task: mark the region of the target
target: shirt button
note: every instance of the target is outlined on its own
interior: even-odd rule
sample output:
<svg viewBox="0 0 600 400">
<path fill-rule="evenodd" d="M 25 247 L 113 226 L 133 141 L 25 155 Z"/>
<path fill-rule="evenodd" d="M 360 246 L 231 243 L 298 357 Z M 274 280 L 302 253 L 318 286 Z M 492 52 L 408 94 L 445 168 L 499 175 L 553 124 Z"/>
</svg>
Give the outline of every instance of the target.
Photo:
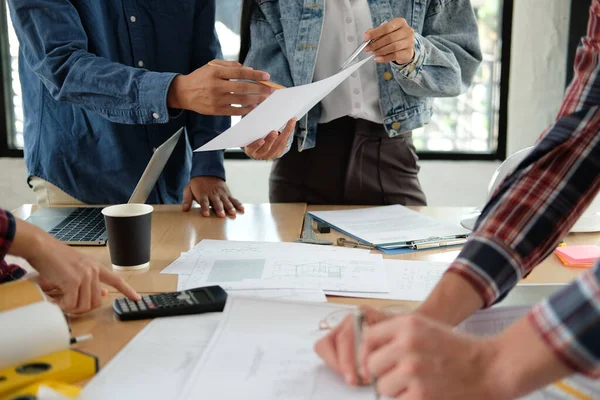
<svg viewBox="0 0 600 400">
<path fill-rule="evenodd" d="M 134 23 L 135 23 L 137 19 L 136 18 L 135 16 L 131 16 L 130 19 L 131 22 Z"/>
<path fill-rule="evenodd" d="M 392 126 L 392 129 L 396 131 L 400 129 L 401 125 L 399 121 L 398 123 L 397 121 L 393 123 L 392 122 L 391 128 Z"/>
<path fill-rule="evenodd" d="M 139 68 L 144 67 L 144 63 L 141 59 L 139 62 L 138 60 L 138 66 L 141 67 Z"/>
<path fill-rule="evenodd" d="M 161 117 L 160 116 L 158 113 L 154 112 L 152 115 L 153 118 L 157 120 Z"/>
<path fill-rule="evenodd" d="M 354 42 L 355 39 L 354 36 L 348 36 L 347 39 L 348 42 Z"/>
<path fill-rule="evenodd" d="M 388 71 L 389 72 L 384 72 L 383 77 L 385 81 L 388 81 L 392 79 L 393 75 L 392 73 Z"/>
<path fill-rule="evenodd" d="M 351 77 L 355 78 L 359 75 L 358 74 L 357 72 L 353 72 L 351 75 Z"/>
<path fill-rule="evenodd" d="M 347 22 L 345 23 L 350 23 L 354 20 L 350 17 L 346 17 L 345 21 Z"/>
<path fill-rule="evenodd" d="M 356 87 L 353 91 L 353 93 L 358 95 L 360 92 L 361 91 L 357 88 Z"/>
</svg>

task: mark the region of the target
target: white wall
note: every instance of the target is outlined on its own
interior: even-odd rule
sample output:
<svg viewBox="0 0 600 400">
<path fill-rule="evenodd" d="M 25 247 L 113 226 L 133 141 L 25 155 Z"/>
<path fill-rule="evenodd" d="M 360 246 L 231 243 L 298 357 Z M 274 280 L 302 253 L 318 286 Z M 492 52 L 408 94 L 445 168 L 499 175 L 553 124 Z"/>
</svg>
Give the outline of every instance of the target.
<svg viewBox="0 0 600 400">
<path fill-rule="evenodd" d="M 541 133 L 553 120 L 558 110 L 564 91 L 567 63 L 567 45 L 570 10 L 570 1 L 520 0 L 514 2 L 510 81 L 508 132 L 508 153 L 511 154 L 523 148 L 533 145 Z"/>
<path fill-rule="evenodd" d="M 553 120 L 562 98 L 566 68 L 568 26 L 570 1 L 530 0 L 514 1 L 513 33 L 511 52 L 511 71 L 509 84 L 508 129 L 508 153 L 533 145 L 540 134 Z M 458 162 L 422 161 L 421 181 L 430 205 L 467 206 L 478 206 L 484 202 L 489 181 L 499 162 Z M 226 166 L 229 184 L 235 195 L 246 203 L 268 202 L 268 177 L 270 162 L 227 161 Z M 33 199 L 24 182 L 25 171 L 22 160 L 12 161 L 0 160 L 0 206 L 10 208 Z"/>
</svg>

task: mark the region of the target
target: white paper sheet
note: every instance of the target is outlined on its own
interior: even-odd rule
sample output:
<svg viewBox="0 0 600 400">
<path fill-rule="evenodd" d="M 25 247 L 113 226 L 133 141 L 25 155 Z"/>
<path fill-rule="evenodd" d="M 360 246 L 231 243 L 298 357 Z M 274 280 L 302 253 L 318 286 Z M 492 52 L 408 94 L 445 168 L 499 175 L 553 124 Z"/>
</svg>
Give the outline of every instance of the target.
<svg viewBox="0 0 600 400">
<path fill-rule="evenodd" d="M 228 296 L 240 296 L 247 297 L 266 298 L 274 300 L 299 301 L 312 302 L 327 302 L 327 298 L 322 290 L 304 289 L 264 289 L 262 290 L 227 290 Z M 177 291 L 180 291 L 195 288 L 187 285 L 189 279 L 189 275 L 179 275 L 178 278 Z"/>
<path fill-rule="evenodd" d="M 424 215 L 400 205 L 387 206 L 348 210 L 310 212 L 310 214 L 319 219 L 323 220 L 336 229 L 340 230 L 369 243 L 375 244 L 394 243 L 425 239 L 433 237 L 443 237 L 467 234 L 471 232 L 459 226 L 446 223 Z"/>
<path fill-rule="evenodd" d="M 0 362 L 0 369 L 4 368 L 45 355 L 68 349 L 70 340 L 69 327 L 62 311 L 58 306 L 47 302 L 39 302 L 0 313 Z"/>
<path fill-rule="evenodd" d="M 448 263 L 385 259 L 383 262 L 385 267 L 389 289 L 389 293 L 340 292 L 326 291 L 326 294 L 347 297 L 369 298 L 414 301 L 424 301 L 440 279 L 448 267 Z"/>
<path fill-rule="evenodd" d="M 218 259 L 198 258 L 194 269 L 187 282 L 188 287 L 199 287 L 211 285 L 220 285 L 226 290 L 249 289 L 318 289 L 322 290 L 384 293 L 388 292 L 387 278 L 382 257 L 378 255 L 371 255 L 367 257 L 349 258 L 342 255 L 306 254 L 302 256 L 295 254 L 276 254 L 267 258 L 232 258 Z"/>
<path fill-rule="evenodd" d="M 78 399 L 83 400 L 128 400 L 135 399 L 154 400 L 173 399 L 178 397 L 192 370 L 200 358 L 205 348 L 217 327 L 221 313 L 206 314 L 155 319 L 145 328 L 87 384 Z"/>
<path fill-rule="evenodd" d="M 198 258 L 216 258 L 221 259 L 234 258 L 267 258 L 274 255 L 285 254 L 294 254 L 301 258 L 304 254 L 325 254 L 338 255 L 343 254 L 351 258 L 364 257 L 369 258 L 370 250 L 357 249 L 335 246 L 314 245 L 288 242 L 258 242 L 214 240 L 204 239 L 196 245 L 190 250 L 181 254 L 180 257 L 160 272 L 164 274 L 182 274 L 187 275 L 191 274 L 195 267 Z"/>
<path fill-rule="evenodd" d="M 459 330 L 479 336 L 487 336 L 499 334 L 520 318 L 524 316 L 531 308 L 531 306 L 511 306 L 509 307 L 500 307 L 483 310 L 476 313 L 456 328 Z M 563 384 L 589 398 L 600 398 L 600 381 L 589 379 L 580 375 L 575 375 L 562 381 Z M 550 385 L 545 388 L 527 396 L 521 398 L 520 400 L 577 400 L 584 397 L 575 397 L 557 385 Z"/>
<path fill-rule="evenodd" d="M 372 58 L 372 56 L 349 67 L 335 75 L 326 79 L 309 84 L 276 91 L 235 125 L 195 151 L 208 151 L 244 147 L 255 141 L 268 135 L 270 131 L 282 129 L 289 120 L 295 117 L 299 119 L 303 116 L 352 74 Z"/>
<path fill-rule="evenodd" d="M 314 342 L 326 332 L 318 330 L 319 322 L 330 314 L 348 308 L 338 305 L 283 302 L 272 302 L 256 299 L 233 298 L 228 301 L 221 323 L 202 358 L 192 373 L 180 399 L 188 400 L 201 398 L 231 400 L 243 399 L 254 400 L 286 399 L 297 400 L 344 399 L 351 400 L 374 399 L 373 387 L 352 387 L 345 384 L 342 378 L 327 369 L 313 351 Z"/>
</svg>

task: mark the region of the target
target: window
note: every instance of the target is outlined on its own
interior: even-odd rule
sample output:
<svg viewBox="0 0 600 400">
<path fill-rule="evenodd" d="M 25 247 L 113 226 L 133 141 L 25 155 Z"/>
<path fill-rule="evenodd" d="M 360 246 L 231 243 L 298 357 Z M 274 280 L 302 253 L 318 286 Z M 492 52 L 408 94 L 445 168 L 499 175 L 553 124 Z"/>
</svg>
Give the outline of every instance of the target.
<svg viewBox="0 0 600 400">
<path fill-rule="evenodd" d="M 466 93 L 454 98 L 440 98 L 434 100 L 434 112 L 430 123 L 414 132 L 414 142 L 417 149 L 421 152 L 444 152 L 486 154 L 494 154 L 498 149 L 502 53 L 502 0 L 471 0 L 478 19 L 480 40 L 483 56 L 483 60 L 471 87 Z"/>
<path fill-rule="evenodd" d="M 506 151 L 506 104 L 508 96 L 508 68 L 501 67 L 508 64 L 510 53 L 510 37 L 512 13 L 512 0 L 471 0 L 478 19 L 483 61 L 472 86 L 467 93 L 455 98 L 435 99 L 434 104 L 434 114 L 430 123 L 425 127 L 414 131 L 414 141 L 421 159 L 503 159 Z M 3 75 L 6 116 L 6 132 L 0 132 L 0 155 L 19 155 L 23 145 L 23 114 L 18 73 L 18 43 L 5 6 L 0 10 L 1 48 L 4 55 Z M 222 45 L 224 59 L 237 60 L 240 47 L 240 22 L 241 0 L 218 0 L 216 12 L 216 30 Z M 242 152 L 228 151 L 227 157 L 233 158 L 244 157 Z M 240 119 L 233 117 L 233 123 Z"/>
</svg>

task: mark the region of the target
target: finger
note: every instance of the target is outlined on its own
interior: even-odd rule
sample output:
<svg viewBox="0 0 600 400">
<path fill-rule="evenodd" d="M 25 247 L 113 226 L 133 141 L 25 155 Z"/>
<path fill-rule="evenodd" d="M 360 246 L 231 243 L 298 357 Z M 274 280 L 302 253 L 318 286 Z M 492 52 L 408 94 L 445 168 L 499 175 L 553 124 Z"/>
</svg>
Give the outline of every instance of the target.
<svg viewBox="0 0 600 400">
<path fill-rule="evenodd" d="M 99 276 L 99 271 L 96 269 L 94 269 L 92 274 L 91 281 L 91 296 L 90 309 L 96 309 L 102 305 L 102 292 L 100 287 Z"/>
<path fill-rule="evenodd" d="M 215 195 L 210 197 L 210 201 L 215 212 L 217 216 L 222 218 L 225 217 L 224 207 L 222 202 L 219 196 Z"/>
<path fill-rule="evenodd" d="M 253 157 L 253 156 L 257 150 L 258 150 L 263 146 L 265 142 L 262 138 L 246 146 L 244 149 L 245 152 L 248 156 Z"/>
<path fill-rule="evenodd" d="M 136 301 L 140 301 L 141 297 L 135 290 L 120 277 L 115 274 L 111 271 L 105 268 L 101 268 L 99 272 L 99 280 L 104 283 L 116 289 L 121 293 L 131 300 Z"/>
<path fill-rule="evenodd" d="M 236 210 L 237 210 L 240 212 L 244 212 L 245 210 L 243 204 L 239 200 L 235 198 L 230 196 L 230 199 Z"/>
<path fill-rule="evenodd" d="M 294 118 L 287 123 L 284 129 L 281 133 L 278 138 L 279 144 L 279 148 L 276 157 L 280 157 L 286 149 L 290 139 L 294 132 L 297 120 Z"/>
<path fill-rule="evenodd" d="M 208 198 L 208 196 L 203 195 L 201 196 L 196 196 L 196 201 L 200 204 L 201 214 L 205 217 L 210 217 L 210 202 Z"/>
<path fill-rule="evenodd" d="M 185 212 L 189 211 L 191 209 L 193 201 L 193 196 L 191 188 L 188 185 L 184 190 L 183 194 L 182 211 Z"/>
<path fill-rule="evenodd" d="M 77 303 L 79 296 L 79 285 L 74 287 L 64 288 L 62 290 L 63 294 L 57 298 L 58 303 L 60 307 L 63 311 L 68 312 L 74 311 L 77 307 Z"/>
<path fill-rule="evenodd" d="M 396 366 L 398 359 L 404 356 L 396 346 L 394 346 L 394 341 L 392 341 L 388 344 L 380 347 L 368 355 L 366 359 L 365 368 L 367 376 L 372 377 L 378 377 L 383 375 Z"/>
<path fill-rule="evenodd" d="M 397 366 L 378 378 L 376 385 L 376 389 L 378 394 L 384 397 L 391 398 L 396 398 L 404 393 L 408 388 L 412 378 L 406 375 L 401 364 Z"/>
<path fill-rule="evenodd" d="M 341 332 L 338 335 L 336 343 L 337 355 L 337 361 L 340 372 L 348 384 L 353 385 L 358 384 L 358 378 L 356 374 L 357 368 L 355 346 L 355 334 L 353 324 L 347 324 Z"/>
<path fill-rule="evenodd" d="M 348 326 L 353 325 L 353 319 L 351 315 L 349 315 L 338 325 L 334 328 L 324 337 L 317 342 L 315 346 L 315 350 L 317 353 L 329 368 L 341 374 L 338 364 L 337 347 L 337 342 L 338 334 Z"/>
<path fill-rule="evenodd" d="M 409 40 L 403 40 L 401 41 L 396 41 L 390 44 L 384 46 L 376 50 L 372 53 L 376 56 L 384 56 L 396 53 L 412 48 L 415 44 Z"/>
<path fill-rule="evenodd" d="M 83 280 L 79 286 L 79 293 L 77 305 L 74 311 L 76 313 L 83 313 L 89 311 L 91 306 L 91 291 L 92 275 L 91 271 L 86 270 L 84 274 Z"/>
<path fill-rule="evenodd" d="M 314 350 L 330 369 L 342 375 L 337 362 L 337 350 L 336 343 L 337 337 L 337 333 L 335 330 L 330 332 L 324 337 L 317 341 L 315 345 Z"/>
<path fill-rule="evenodd" d="M 414 37 L 414 32 L 411 28 L 407 27 L 406 28 L 395 31 L 378 39 L 371 42 L 364 50 L 371 53 L 395 42 L 403 41 Z"/>
<path fill-rule="evenodd" d="M 236 214 L 236 210 L 234 206 L 230 200 L 229 195 L 225 195 L 221 197 L 222 203 L 223 201 L 223 206 L 226 213 L 231 216 L 235 216 Z"/>
<path fill-rule="evenodd" d="M 371 325 L 365 330 L 363 340 L 359 352 L 359 363 L 361 367 L 361 371 L 368 375 L 368 368 L 367 361 L 371 354 L 381 347 L 392 341 L 399 330 L 396 323 L 394 325 L 394 318 L 372 325 Z"/>
<path fill-rule="evenodd" d="M 396 18 L 381 26 L 366 31 L 364 35 L 364 40 L 376 40 L 381 37 L 391 33 L 402 28 L 403 26 L 407 26 L 406 21 L 402 18 Z"/>
<path fill-rule="evenodd" d="M 258 81 L 263 80 L 267 81 L 270 80 L 270 74 L 262 71 L 245 68 L 233 68 L 219 68 L 216 73 L 217 77 L 228 80 L 233 79 L 241 79 Z M 265 86 L 263 85 L 257 85 L 260 86 Z"/>
<path fill-rule="evenodd" d="M 267 96 L 273 93 L 276 89 L 270 87 L 262 84 L 252 82 L 244 81 L 224 81 L 221 83 L 220 90 L 224 93 L 234 93 L 238 96 L 247 95 L 265 95 Z M 242 101 L 238 100 L 234 102 L 230 102 L 230 104 L 247 104 Z"/>
<path fill-rule="evenodd" d="M 256 153 L 256 158 L 263 159 L 269 159 L 270 153 L 270 151 L 279 136 L 279 132 L 275 131 L 271 131 L 264 139 L 265 143 Z"/>
</svg>

